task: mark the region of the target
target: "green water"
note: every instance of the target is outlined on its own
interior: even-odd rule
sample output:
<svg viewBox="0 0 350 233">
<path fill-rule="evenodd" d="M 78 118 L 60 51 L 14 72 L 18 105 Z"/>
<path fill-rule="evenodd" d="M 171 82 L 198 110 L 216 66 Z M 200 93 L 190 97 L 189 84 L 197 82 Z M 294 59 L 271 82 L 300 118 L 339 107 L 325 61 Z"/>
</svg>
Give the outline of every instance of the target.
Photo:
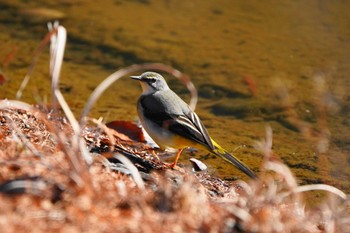
<svg viewBox="0 0 350 233">
<path fill-rule="evenodd" d="M 273 152 L 290 167 L 301 183 L 328 183 L 349 192 L 350 164 L 349 96 L 350 46 L 350 2 L 338 0 L 330 1 L 238 1 L 227 0 L 211 1 L 206 0 L 180 1 L 169 0 L 159 1 L 146 0 L 140 1 L 71 1 L 65 0 L 49 3 L 45 1 L 0 1 L 0 62 L 5 61 L 7 55 L 13 53 L 15 57 L 7 64 L 2 63 L 0 67 L 8 81 L 0 87 L 0 98 L 13 98 L 30 64 L 34 50 L 46 33 L 46 21 L 58 17 L 69 33 L 61 82 L 62 91 L 73 110 L 79 115 L 91 91 L 108 75 L 118 69 L 135 63 L 160 62 L 174 67 L 189 75 L 201 94 L 196 110 L 213 138 L 230 151 L 234 151 L 237 156 L 254 169 L 259 169 L 263 156 L 253 146 L 265 136 L 265 126 L 271 126 L 274 134 Z M 102 116 L 108 121 L 119 119 L 132 120 L 136 118 L 136 102 L 141 88 L 134 82 L 126 78 L 119 81 L 104 94 L 90 115 L 96 117 Z M 48 72 L 48 48 L 37 62 L 37 64 L 22 99 L 30 103 L 41 102 L 50 99 L 50 82 Z M 196 153 L 197 158 L 205 159 L 214 173 L 224 177 L 243 176 L 233 168 L 205 153 Z M 172 88 L 184 98 L 189 99 L 186 89 L 172 77 L 167 77 Z M 184 154 L 182 163 L 187 163 L 189 154 Z"/>
</svg>

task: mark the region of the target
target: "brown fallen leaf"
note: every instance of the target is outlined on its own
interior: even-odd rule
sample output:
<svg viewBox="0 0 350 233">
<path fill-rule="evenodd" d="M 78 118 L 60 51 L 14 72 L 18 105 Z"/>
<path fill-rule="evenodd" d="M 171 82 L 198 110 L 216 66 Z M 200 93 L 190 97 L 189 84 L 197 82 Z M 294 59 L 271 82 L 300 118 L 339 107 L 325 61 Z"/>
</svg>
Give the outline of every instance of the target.
<svg viewBox="0 0 350 233">
<path fill-rule="evenodd" d="M 145 142 L 145 138 L 143 134 L 142 129 L 136 124 L 132 122 L 126 121 L 113 121 L 106 124 L 107 127 L 114 130 L 113 134 L 123 140 L 132 141 Z"/>
</svg>

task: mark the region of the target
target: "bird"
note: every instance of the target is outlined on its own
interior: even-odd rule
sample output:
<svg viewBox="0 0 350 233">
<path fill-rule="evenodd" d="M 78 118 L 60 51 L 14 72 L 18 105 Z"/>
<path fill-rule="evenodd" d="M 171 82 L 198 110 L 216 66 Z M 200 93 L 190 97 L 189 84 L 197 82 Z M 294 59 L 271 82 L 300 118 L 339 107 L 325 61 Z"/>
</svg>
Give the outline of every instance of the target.
<svg viewBox="0 0 350 233">
<path fill-rule="evenodd" d="M 173 148 L 178 150 L 174 162 L 170 165 L 171 169 L 175 167 L 184 148 L 192 147 L 205 150 L 214 154 L 225 160 L 239 169 L 251 178 L 256 179 L 257 175 L 242 162 L 222 147 L 212 139 L 204 125 L 196 113 L 174 92 L 170 89 L 165 79 L 159 73 L 147 71 L 138 76 L 130 76 L 130 78 L 139 81 L 142 88 L 142 92 L 137 102 L 137 112 L 142 126 L 153 140 L 156 142 L 161 149 Z"/>
</svg>

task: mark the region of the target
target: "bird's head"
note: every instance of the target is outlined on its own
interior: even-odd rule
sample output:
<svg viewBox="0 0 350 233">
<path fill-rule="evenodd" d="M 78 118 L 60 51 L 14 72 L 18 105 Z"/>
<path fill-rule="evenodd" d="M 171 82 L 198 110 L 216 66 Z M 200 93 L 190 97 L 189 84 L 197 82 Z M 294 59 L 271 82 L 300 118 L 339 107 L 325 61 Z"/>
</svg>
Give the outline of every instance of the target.
<svg viewBox="0 0 350 233">
<path fill-rule="evenodd" d="M 153 72 L 146 72 L 138 76 L 131 76 L 132 79 L 140 81 L 143 90 L 143 94 L 147 94 L 156 92 L 157 91 L 165 90 L 169 89 L 169 88 L 165 80 L 160 74 Z"/>
</svg>

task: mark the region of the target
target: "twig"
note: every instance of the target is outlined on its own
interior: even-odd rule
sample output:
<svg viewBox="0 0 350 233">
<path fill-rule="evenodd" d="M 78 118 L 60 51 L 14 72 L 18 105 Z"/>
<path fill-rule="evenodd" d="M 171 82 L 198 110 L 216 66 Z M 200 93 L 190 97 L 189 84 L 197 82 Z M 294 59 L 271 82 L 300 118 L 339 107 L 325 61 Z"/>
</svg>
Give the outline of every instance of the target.
<svg viewBox="0 0 350 233">
<path fill-rule="evenodd" d="M 52 82 L 51 88 L 53 105 L 54 109 L 57 110 L 57 102 L 59 103 L 65 114 L 74 132 L 74 134 L 71 139 L 71 146 L 67 148 L 63 146 L 65 153 L 68 157 L 72 168 L 71 172 L 72 172 L 71 176 L 76 182 L 80 186 L 89 183 L 89 180 L 86 176 L 87 172 L 87 168 L 85 162 L 90 165 L 92 162 L 92 158 L 88 151 L 86 150 L 86 146 L 80 135 L 81 131 L 78 123 L 64 98 L 60 91 L 58 86 L 63 59 L 67 34 L 66 29 L 58 24 L 58 21 L 53 24 L 49 23 L 48 26 L 50 32 L 55 32 L 51 35 L 50 42 L 51 40 L 50 49 L 50 74 Z M 65 136 L 60 131 L 56 129 L 58 135 L 62 146 L 68 141 Z M 77 154 L 81 154 L 84 161 L 81 160 L 81 157 Z"/>
<path fill-rule="evenodd" d="M 39 45 L 34 52 L 33 58 L 30 66 L 29 67 L 27 72 L 21 84 L 19 89 L 16 94 L 16 99 L 20 99 L 22 95 L 23 91 L 27 85 L 30 79 L 32 73 L 37 62 L 45 47 L 49 42 L 51 37 L 55 32 L 56 34 L 56 29 L 54 29 L 50 31 L 49 32 L 40 43 Z"/>
<path fill-rule="evenodd" d="M 340 197 L 345 200 L 347 199 L 347 195 L 345 193 L 338 189 L 332 186 L 324 184 L 309 184 L 311 185 L 307 185 L 299 186 L 294 188 L 294 192 L 300 192 L 313 191 L 318 190 L 327 191 L 336 195 Z"/>
</svg>

